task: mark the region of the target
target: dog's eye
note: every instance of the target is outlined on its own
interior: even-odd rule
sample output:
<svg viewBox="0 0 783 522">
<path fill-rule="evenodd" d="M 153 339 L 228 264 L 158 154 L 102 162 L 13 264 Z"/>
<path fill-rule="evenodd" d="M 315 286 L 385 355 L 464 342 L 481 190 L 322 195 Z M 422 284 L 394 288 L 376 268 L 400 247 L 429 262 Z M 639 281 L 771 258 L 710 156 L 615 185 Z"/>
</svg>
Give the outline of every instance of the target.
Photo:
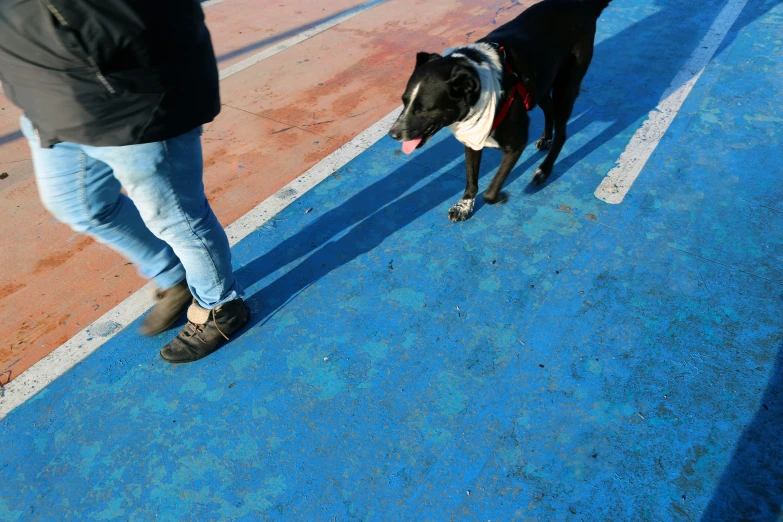
<svg viewBox="0 0 783 522">
<path fill-rule="evenodd" d="M 417 114 L 420 113 L 426 112 L 426 109 L 423 108 L 421 104 L 417 103 L 415 103 L 413 107 L 413 112 Z"/>
</svg>

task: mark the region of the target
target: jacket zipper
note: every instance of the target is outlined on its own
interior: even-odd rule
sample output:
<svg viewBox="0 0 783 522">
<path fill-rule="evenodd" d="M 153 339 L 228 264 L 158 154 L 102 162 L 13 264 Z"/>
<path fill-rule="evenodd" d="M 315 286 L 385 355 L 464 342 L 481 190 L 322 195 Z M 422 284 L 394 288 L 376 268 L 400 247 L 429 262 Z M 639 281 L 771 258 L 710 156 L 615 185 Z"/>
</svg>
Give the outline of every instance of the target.
<svg viewBox="0 0 783 522">
<path fill-rule="evenodd" d="M 115 90 L 110 84 L 103 74 L 102 74 L 95 61 L 92 57 L 88 57 L 89 62 L 95 71 L 98 79 L 111 94 L 116 94 Z"/>
<path fill-rule="evenodd" d="M 64 26 L 69 26 L 68 22 L 65 19 L 61 14 L 48 0 L 44 0 L 44 3 L 53 16 L 55 16 L 60 24 Z"/>
<path fill-rule="evenodd" d="M 93 69 L 99 81 L 107 90 L 111 94 L 116 94 L 115 90 L 102 73 L 96 63 L 93 57 L 87 55 L 87 60 L 89 64 Z M 58 21 L 61 25 L 69 27 L 69 24 L 56 7 L 48 0 L 42 0 L 50 12 Z"/>
</svg>

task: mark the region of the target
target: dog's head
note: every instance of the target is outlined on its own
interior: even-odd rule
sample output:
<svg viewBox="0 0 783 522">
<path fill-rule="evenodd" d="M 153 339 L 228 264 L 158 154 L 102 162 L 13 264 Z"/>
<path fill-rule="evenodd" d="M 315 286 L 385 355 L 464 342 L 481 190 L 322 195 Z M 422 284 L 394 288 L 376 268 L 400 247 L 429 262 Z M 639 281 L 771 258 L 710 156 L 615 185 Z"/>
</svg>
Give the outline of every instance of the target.
<svg viewBox="0 0 783 522">
<path fill-rule="evenodd" d="M 392 127 L 389 134 L 394 139 L 403 142 L 403 151 L 408 154 L 421 147 L 441 129 L 464 119 L 469 113 L 472 106 L 476 104 L 480 94 L 481 84 L 478 74 L 468 61 L 463 58 L 426 53 L 418 53 L 415 68 L 402 97 L 404 104 L 404 110 Z"/>
</svg>

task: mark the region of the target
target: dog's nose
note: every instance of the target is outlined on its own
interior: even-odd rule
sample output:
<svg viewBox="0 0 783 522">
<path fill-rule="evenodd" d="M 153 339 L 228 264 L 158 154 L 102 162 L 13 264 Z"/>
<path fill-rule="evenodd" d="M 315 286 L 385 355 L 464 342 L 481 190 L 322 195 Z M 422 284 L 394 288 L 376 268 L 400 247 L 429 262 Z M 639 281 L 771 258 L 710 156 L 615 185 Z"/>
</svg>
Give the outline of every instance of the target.
<svg viewBox="0 0 783 522">
<path fill-rule="evenodd" d="M 396 140 L 400 140 L 402 136 L 402 135 L 401 131 L 397 128 L 396 127 L 392 127 L 389 133 L 389 135 L 392 139 Z"/>
</svg>

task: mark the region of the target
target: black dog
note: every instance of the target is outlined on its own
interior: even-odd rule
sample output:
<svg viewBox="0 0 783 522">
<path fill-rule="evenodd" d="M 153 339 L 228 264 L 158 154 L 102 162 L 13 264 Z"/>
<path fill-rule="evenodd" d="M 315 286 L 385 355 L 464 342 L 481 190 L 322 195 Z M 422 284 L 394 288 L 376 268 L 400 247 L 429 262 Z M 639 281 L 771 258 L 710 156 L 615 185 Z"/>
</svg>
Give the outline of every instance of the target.
<svg viewBox="0 0 783 522">
<path fill-rule="evenodd" d="M 404 110 L 390 131 L 391 138 L 403 141 L 403 151 L 409 154 L 422 146 L 439 130 L 447 126 L 465 146 L 467 185 L 463 198 L 449 210 L 449 219 L 455 222 L 470 218 L 478 190 L 478 175 L 483 147 L 498 147 L 503 153 L 502 163 L 484 196 L 486 202 L 492 204 L 504 201 L 506 197 L 501 191 L 502 185 L 520 157 L 528 141 L 529 110 L 538 104 L 545 114 L 545 131 L 536 144 L 539 150 L 551 149 L 533 177 L 534 184 L 541 184 L 547 179 L 566 140 L 566 126 L 592 58 L 597 19 L 612 0 L 543 0 L 473 45 L 447 51 L 444 56 L 418 52 L 416 66 L 403 96 Z"/>
</svg>

